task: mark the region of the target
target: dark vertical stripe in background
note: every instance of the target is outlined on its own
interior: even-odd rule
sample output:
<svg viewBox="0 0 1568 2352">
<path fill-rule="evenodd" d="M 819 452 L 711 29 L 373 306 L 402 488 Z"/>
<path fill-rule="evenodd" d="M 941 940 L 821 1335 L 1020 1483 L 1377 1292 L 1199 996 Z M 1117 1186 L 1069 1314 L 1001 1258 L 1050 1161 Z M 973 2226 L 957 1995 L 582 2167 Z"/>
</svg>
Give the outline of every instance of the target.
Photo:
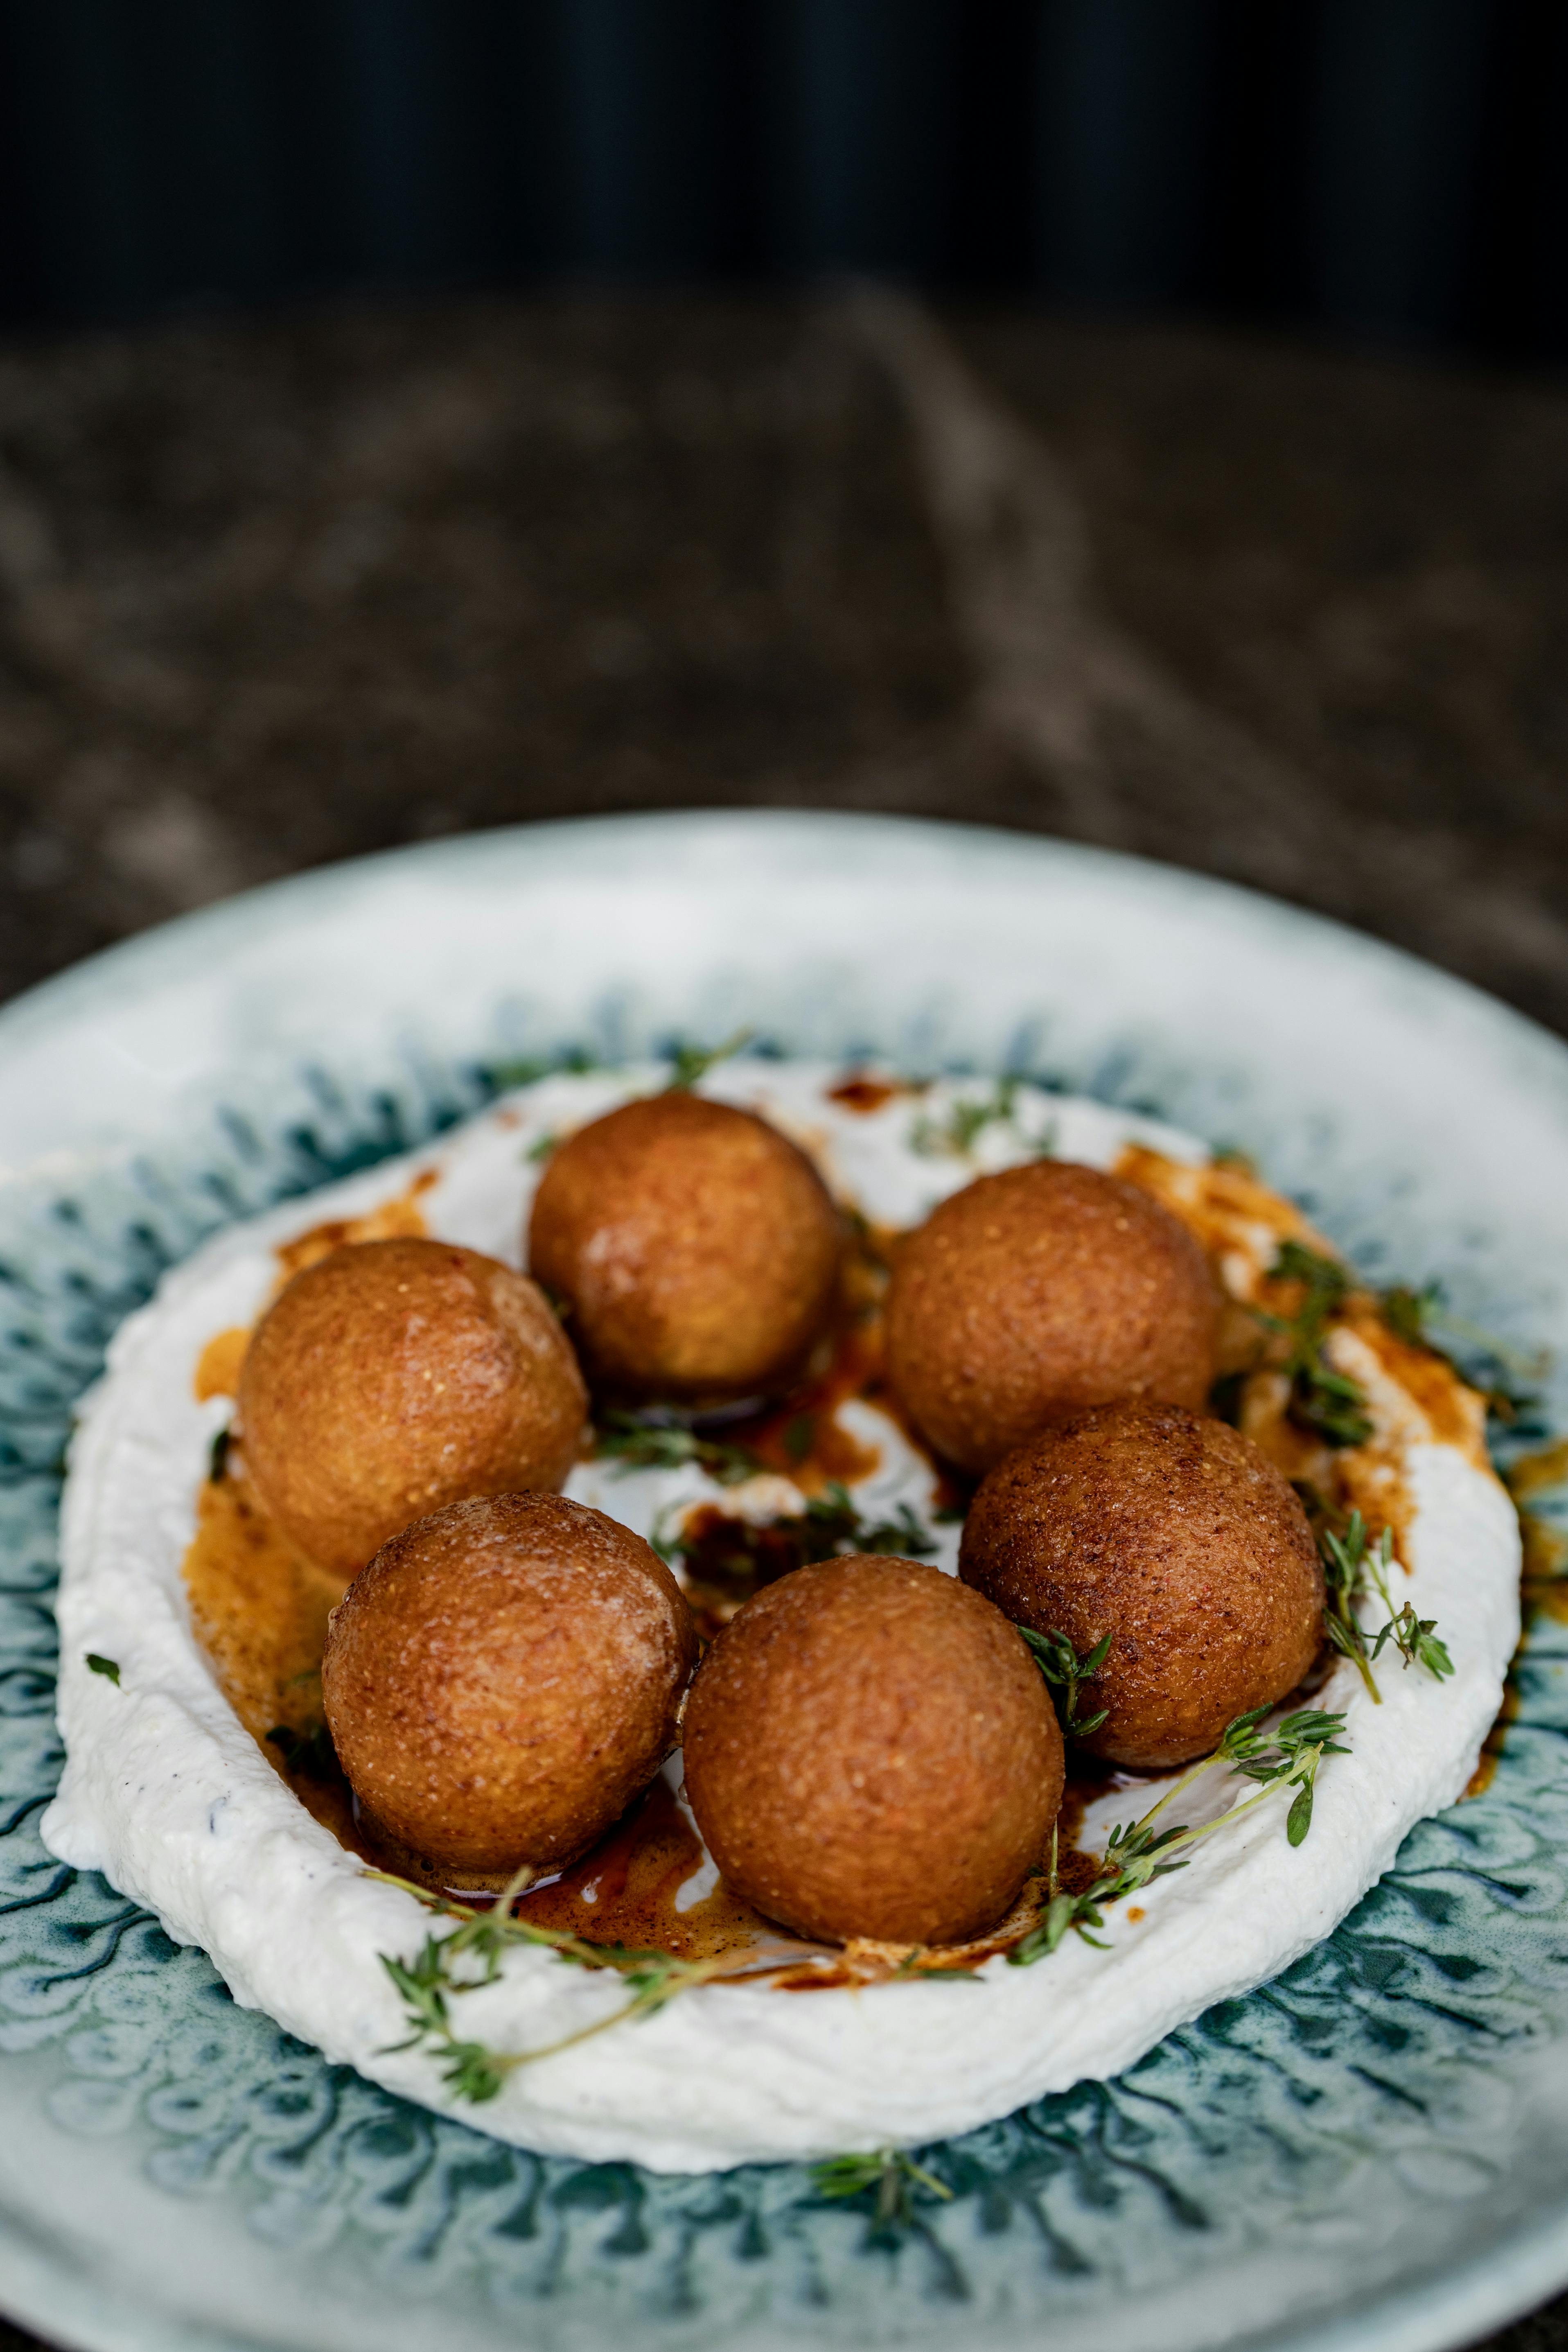
<svg viewBox="0 0 1568 2352">
<path fill-rule="evenodd" d="M 342 287 L 790 278 L 865 270 L 1086 305 L 1202 311 L 1553 359 L 1568 349 L 1568 16 L 1561 0 L 0 0 L 0 318 L 12 324 L 113 319 L 186 306 L 271 301 Z"/>
</svg>

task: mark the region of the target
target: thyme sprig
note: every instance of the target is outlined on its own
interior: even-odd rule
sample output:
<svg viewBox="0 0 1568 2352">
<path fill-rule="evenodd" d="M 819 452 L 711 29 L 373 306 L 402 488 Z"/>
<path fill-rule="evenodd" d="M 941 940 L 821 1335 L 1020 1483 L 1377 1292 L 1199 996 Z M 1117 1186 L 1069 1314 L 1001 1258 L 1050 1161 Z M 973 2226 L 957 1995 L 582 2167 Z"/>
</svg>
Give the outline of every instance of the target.
<svg viewBox="0 0 1568 2352">
<path fill-rule="evenodd" d="M 1295 1711 L 1268 1733 L 1258 1727 L 1269 1710 L 1265 1707 L 1236 1719 L 1228 1728 L 1219 1753 L 1238 1773 L 1258 1784 L 1259 1795 L 1221 1819 L 1232 1819 L 1276 1788 L 1294 1788 L 1297 1791 L 1286 1817 L 1287 1838 L 1292 1848 L 1302 1844 L 1311 1826 L 1317 1772 L 1325 1756 L 1352 1752 L 1338 1738 L 1345 1725 L 1344 1712 L 1307 1708 Z"/>
<path fill-rule="evenodd" d="M 654 1546 L 668 1562 L 681 1561 L 698 1580 L 743 1593 L 800 1568 L 844 1554 L 889 1552 L 917 1559 L 932 1556 L 940 1546 L 907 1504 L 900 1504 L 890 1518 L 865 1517 L 844 1484 L 832 1481 L 799 1512 L 756 1522 L 716 1515 L 716 1507 L 688 1515 L 678 1535 L 654 1534 Z"/>
<path fill-rule="evenodd" d="M 322 1777 L 337 1770 L 336 1751 L 327 1725 L 322 1720 L 307 1733 L 282 1723 L 272 1727 L 265 1736 L 268 1744 L 277 1748 L 285 1770 L 290 1774 L 302 1772 Z"/>
<path fill-rule="evenodd" d="M 1260 1728 L 1270 1709 L 1265 1706 L 1232 1719 L 1215 1751 L 1188 1767 L 1139 1821 L 1112 1828 L 1100 1873 L 1089 1887 L 1074 1893 L 1059 1886 L 1055 1835 L 1043 1910 L 1038 1924 L 1008 1951 L 1009 1965 L 1028 1966 L 1056 1950 L 1070 1930 L 1099 1949 L 1105 1906 L 1142 1891 L 1158 1878 L 1186 1866 L 1191 1847 L 1216 1830 L 1233 1824 L 1284 1786 L 1297 1790 L 1286 1817 L 1286 1834 L 1292 1848 L 1302 1843 L 1310 1830 L 1316 1777 L 1326 1756 L 1351 1752 L 1339 1737 L 1344 1727 L 1344 1715 L 1310 1708 L 1295 1711 L 1268 1732 Z M 1205 1771 L 1223 1764 L 1258 1784 L 1256 1793 L 1205 1824 L 1155 1827 L 1158 1817 Z"/>
<path fill-rule="evenodd" d="M 1540 1403 L 1538 1386 L 1551 1368 L 1551 1351 L 1521 1349 L 1451 1311 L 1441 1282 L 1434 1279 L 1418 1290 L 1402 1284 L 1382 1291 L 1379 1302 L 1384 1321 L 1397 1338 L 1437 1355 L 1463 1380 L 1483 1395 L 1489 1416 L 1506 1426 L 1514 1423 Z M 1439 1341 L 1441 1333 L 1469 1351 L 1473 1361 L 1466 1367 Z"/>
<path fill-rule="evenodd" d="M 811 1541 L 827 1547 L 814 1556 L 821 1559 L 840 1551 L 867 1554 L 890 1552 L 915 1558 L 932 1556 L 939 1549 L 936 1539 L 925 1529 L 908 1503 L 900 1503 L 891 1517 L 876 1521 L 863 1517 L 847 1488 L 839 1481 L 828 1481 L 820 1496 L 808 1500 L 803 1519 Z"/>
<path fill-rule="evenodd" d="M 922 1156 L 968 1159 L 982 1133 L 992 1125 L 1011 1126 L 1018 1139 L 1042 1158 L 1054 1152 L 1057 1130 L 1054 1121 L 1039 1136 L 1026 1134 L 1016 1117 L 1016 1099 L 1022 1080 L 1015 1075 L 1001 1077 L 991 1093 L 977 1098 L 956 1098 L 942 1118 L 922 1114 L 911 1122 L 908 1138 L 910 1149 Z"/>
<path fill-rule="evenodd" d="M 1387 1581 L 1394 1559 L 1392 1531 L 1385 1528 L 1374 1544 L 1370 1542 L 1363 1514 L 1353 1510 L 1342 1532 L 1326 1524 L 1320 1532 L 1320 1550 L 1325 1578 L 1325 1624 L 1331 1646 L 1355 1664 L 1374 1704 L 1382 1701 L 1373 1666 L 1391 1642 L 1405 1665 L 1420 1664 L 1440 1681 L 1455 1673 L 1451 1654 L 1436 1632 L 1436 1620 L 1419 1619 L 1411 1601 L 1396 1611 Z M 1370 1642 L 1356 1607 L 1370 1588 L 1383 1602 L 1387 1619 Z"/>
<path fill-rule="evenodd" d="M 1336 1370 L 1328 1361 L 1323 1347 L 1331 1316 L 1342 1306 L 1355 1285 L 1345 1267 L 1291 1238 L 1282 1242 L 1269 1277 L 1300 1283 L 1303 1294 L 1294 1312 L 1287 1317 L 1254 1308 L 1264 1326 L 1281 1336 L 1285 1351 L 1283 1368 L 1289 1381 L 1289 1417 L 1337 1448 L 1363 1444 L 1373 1433 L 1364 1391 L 1355 1380 Z"/>
<path fill-rule="evenodd" d="M 745 1446 L 703 1435 L 682 1423 L 646 1421 L 628 1412 L 612 1409 L 602 1413 L 595 1434 L 595 1457 L 618 1460 L 623 1475 L 641 1468 L 673 1469 L 694 1464 L 723 1486 L 737 1485 L 758 1474 L 764 1466 L 758 1456 Z"/>
<path fill-rule="evenodd" d="M 739 1054 L 756 1034 L 751 1026 L 742 1026 L 717 1046 L 710 1048 L 698 1047 L 681 1040 L 674 1041 L 670 1052 L 671 1075 L 665 1087 L 666 1092 L 689 1089 L 716 1065 Z"/>
<path fill-rule="evenodd" d="M 600 1944 L 513 1916 L 512 1906 L 536 1874 L 526 1866 L 518 1872 L 489 1911 L 481 1911 L 391 1873 L 372 1869 L 366 1875 L 411 1894 L 428 1910 L 460 1922 L 449 1936 L 429 1935 L 413 1961 L 383 1953 L 379 1957 L 402 2001 L 409 2033 L 386 2053 L 423 2047 L 438 2063 L 444 2081 L 457 2097 L 477 2105 L 496 2097 L 515 2070 L 579 2044 L 620 2023 L 656 2013 L 681 1992 L 715 1979 L 754 1973 L 754 1969 L 720 1958 L 690 1962 L 661 1950 L 638 1950 L 617 1944 Z M 454 1998 L 498 1981 L 505 1951 L 519 1945 L 547 1948 L 567 1964 L 618 1973 L 634 1995 L 622 2008 L 547 2044 L 528 2051 L 500 2053 L 454 2032 L 449 2005 Z"/>
<path fill-rule="evenodd" d="M 1078 1715 L 1079 1685 L 1095 1679 L 1110 1651 L 1113 1636 L 1108 1633 L 1080 1658 L 1068 1637 L 1055 1628 L 1043 1634 L 1021 1624 L 1017 1628 L 1047 1685 L 1065 1695 L 1058 1709 L 1064 1734 L 1087 1738 L 1106 1721 L 1109 1710 L 1103 1708 L 1089 1716 Z"/>
<path fill-rule="evenodd" d="M 862 2154 L 847 2154 L 830 2158 L 811 2167 L 811 2179 L 819 2197 L 837 2201 L 873 2193 L 875 2226 L 885 2229 L 907 2224 L 910 2218 L 911 2190 L 916 2185 L 942 2200 L 952 2200 L 953 2190 L 902 2151 L 886 2149 Z"/>
<path fill-rule="evenodd" d="M 1350 1270 L 1292 1238 L 1282 1243 L 1269 1276 L 1302 1284 L 1301 1302 L 1292 1315 L 1280 1316 L 1255 1307 L 1253 1312 L 1266 1328 L 1282 1337 L 1290 1387 L 1289 1417 L 1337 1447 L 1363 1444 L 1373 1433 L 1361 1384 L 1327 1363 L 1322 1346 L 1331 1318 L 1359 1286 Z M 1419 1289 L 1401 1283 L 1372 1293 L 1382 1318 L 1394 1337 L 1440 1357 L 1461 1380 L 1483 1395 L 1489 1416 L 1505 1425 L 1516 1423 L 1540 1402 L 1534 1388 L 1550 1368 L 1549 1354 L 1520 1349 L 1448 1309 L 1442 1284 L 1433 1280 Z M 1472 1352 L 1473 1362 L 1462 1365 L 1441 1341 L 1444 1334 Z"/>
<path fill-rule="evenodd" d="M 1057 1834 L 1054 1831 L 1046 1904 L 1037 1924 L 1006 1953 L 1009 1966 L 1026 1967 L 1056 1951 L 1070 1929 L 1097 1948 L 1106 1948 L 1095 1932 L 1104 1927 L 1103 1906 L 1142 1890 L 1158 1877 L 1186 1867 L 1185 1859 L 1166 1859 L 1165 1851 L 1186 1833 L 1175 1825 L 1156 1833 L 1143 1822 L 1113 1829 L 1100 1872 L 1087 1888 L 1075 1892 L 1061 1888 L 1058 1874 Z"/>
</svg>

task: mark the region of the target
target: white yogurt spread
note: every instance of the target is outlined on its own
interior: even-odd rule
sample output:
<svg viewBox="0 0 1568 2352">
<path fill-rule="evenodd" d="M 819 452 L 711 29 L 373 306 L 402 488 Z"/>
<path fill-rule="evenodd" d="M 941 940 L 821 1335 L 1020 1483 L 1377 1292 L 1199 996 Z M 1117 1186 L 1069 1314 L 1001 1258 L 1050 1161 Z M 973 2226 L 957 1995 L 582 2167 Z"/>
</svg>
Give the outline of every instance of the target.
<svg viewBox="0 0 1568 2352">
<path fill-rule="evenodd" d="M 194 1402 L 193 1369 L 216 1332 L 253 1321 L 275 1285 L 276 1246 L 325 1219 L 363 1214 L 435 1171 L 419 1203 L 430 1233 L 520 1265 L 539 1143 L 667 1080 L 663 1066 L 543 1079 L 427 1149 L 225 1232 L 164 1279 L 152 1303 L 124 1324 L 79 1421 L 63 1505 L 59 1719 L 68 1762 L 42 1828 L 48 1848 L 154 1911 L 172 1937 L 206 1949 L 237 2000 L 387 2087 L 524 2147 L 677 2171 L 918 2143 L 973 2127 L 1034 2097 L 1125 2068 L 1175 2026 L 1272 1977 L 1331 1930 L 1390 1864 L 1411 1825 L 1458 1799 L 1498 1710 L 1518 1631 L 1519 1529 L 1503 1488 L 1452 1446 L 1426 1440 L 1400 1391 L 1371 1409 L 1403 1459 L 1410 1597 L 1436 1623 L 1456 1664 L 1452 1681 L 1382 1664 L 1380 1706 L 1344 1664 L 1314 1703 L 1345 1711 L 1351 1752 L 1323 1764 L 1309 1840 L 1287 1843 L 1282 1795 L 1196 1845 L 1188 1866 L 1107 1913 L 1103 1951 L 1073 1937 L 1031 1968 L 992 1958 L 971 1982 L 937 1979 L 797 1994 L 752 1985 L 696 1988 L 657 2013 L 509 2074 L 500 2096 L 479 2107 L 452 2099 L 428 2053 L 393 2051 L 407 2026 L 380 1954 L 413 1958 L 433 1925 L 414 1897 L 376 1880 L 307 1812 L 236 1717 L 194 1637 L 181 1574 L 212 1439 L 232 1409 L 226 1399 Z M 1050 1151 L 1107 1168 L 1130 1140 L 1198 1164 L 1205 1150 L 1155 1122 L 1026 1087 L 999 1101 L 989 1081 L 946 1081 L 863 1113 L 826 1097 L 839 1073 L 814 1066 L 741 1060 L 712 1070 L 700 1090 L 763 1111 L 811 1152 L 839 1198 L 881 1226 L 909 1226 L 976 1173 Z M 623 1982 L 518 1948 L 495 1985 L 462 1997 L 454 2028 L 501 2052 L 552 2042 L 625 2004 Z M 728 1510 L 801 1507 L 787 1480 L 721 1490 L 695 1467 L 623 1475 L 608 1461 L 580 1465 L 566 1491 L 646 1534 L 679 1505 L 722 1498 Z M 863 1512 L 910 1505 L 929 1524 L 932 1474 L 885 1415 L 860 1401 L 839 1409 L 879 1464 L 853 1491 Z M 1184 1820 L 1207 1819 L 1252 1795 L 1251 1783 L 1214 1773 L 1181 1806 Z M 1079 1835 L 1094 1851 L 1111 1823 L 1153 1803 L 1158 1789 L 1100 1800 Z M 957 1528 L 940 1527 L 942 1566 L 956 1566 Z M 89 1652 L 119 1663 L 120 1685 L 86 1667 Z M 964 1105 L 1002 1109 L 980 1127 L 952 1112 Z M 700 1900 L 710 1864 L 682 1892 Z"/>
</svg>

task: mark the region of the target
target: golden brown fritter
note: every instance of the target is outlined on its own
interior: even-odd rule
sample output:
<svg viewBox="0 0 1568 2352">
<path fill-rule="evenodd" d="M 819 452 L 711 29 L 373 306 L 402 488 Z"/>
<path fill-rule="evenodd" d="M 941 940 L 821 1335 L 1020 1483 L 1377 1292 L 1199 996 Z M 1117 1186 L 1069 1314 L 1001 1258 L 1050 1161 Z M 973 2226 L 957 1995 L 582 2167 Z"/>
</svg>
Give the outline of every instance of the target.
<svg viewBox="0 0 1568 2352">
<path fill-rule="evenodd" d="M 479 1253 L 435 1240 L 405 1238 L 342 1246 L 290 1280 L 259 1324 L 246 1352 L 239 1385 L 238 1418 L 247 1470 L 267 1507 L 289 1538 L 320 1566 L 351 1576 L 396 1531 L 450 1501 L 525 1488 L 558 1486 L 574 1461 L 587 1410 L 586 1392 L 572 1350 L 548 1302 L 533 1282 Z"/>
<path fill-rule="evenodd" d="M 1215 1375 L 1219 1300 L 1206 1261 L 1186 1227 L 1145 1192 L 1121 1180 L 1074 1163 L 1044 1160 L 979 1179 L 940 1205 L 898 1251 L 888 1301 L 889 1370 L 895 1393 L 937 1452 L 967 1470 L 983 1471 L 1038 1430 L 1096 1405 L 1135 1395 L 1200 1407 Z"/>
<path fill-rule="evenodd" d="M 679 1089 L 624 1106 L 578 1130 L 553 1154 L 535 1198 L 529 1236 L 530 1265 L 541 1282 L 570 1306 L 570 1329 L 595 1385 L 623 1396 L 702 1404 L 773 1391 L 795 1373 L 825 1326 L 834 1297 L 842 1249 L 841 1223 L 819 1176 L 798 1147 L 760 1118 Z"/>
<path fill-rule="evenodd" d="M 670 1572 L 645 1541 L 603 1514 L 556 1496 L 537 1492 L 453 1504 L 396 1535 L 356 1579 L 331 1620 L 323 1668 L 325 1712 L 337 1752 L 372 1832 L 450 1885 L 500 1885 L 523 1863 L 559 1866 L 592 1845 L 650 1780 L 675 1742 L 677 1711 L 698 1647 L 689 1611 Z"/>
<path fill-rule="evenodd" d="M 1062 1740 L 1044 1684 L 1018 1635 L 988 1602 L 935 1568 L 896 1558 L 858 1555 L 807 1566 L 754 1596 L 719 1635 L 694 1679 L 683 1729 L 686 1794 L 709 1848 L 729 1885 L 759 1910 L 812 1938 L 951 1943 L 984 1932 L 1006 1912 L 1029 1869 L 1041 1859 L 1061 1801 Z"/>
<path fill-rule="evenodd" d="M 1296 1492 L 1254 1444 L 1228 1425 L 1173 1406 L 1129 1403 L 1093 1412 L 1016 1450 L 983 1481 L 963 1529 L 960 1574 L 1016 1623 L 1064 1634 L 1083 1657 L 1109 1633 L 1112 1646 L 1093 1682 L 1083 1685 L 1079 1713 L 1109 1709 L 1108 1721 L 1084 1744 L 1118 1763 L 1145 1768 L 1170 1767 L 1208 1753 L 1234 1717 L 1286 1697 L 1311 1667 L 1321 1639 L 1322 1581 L 1311 1532 Z"/>
</svg>

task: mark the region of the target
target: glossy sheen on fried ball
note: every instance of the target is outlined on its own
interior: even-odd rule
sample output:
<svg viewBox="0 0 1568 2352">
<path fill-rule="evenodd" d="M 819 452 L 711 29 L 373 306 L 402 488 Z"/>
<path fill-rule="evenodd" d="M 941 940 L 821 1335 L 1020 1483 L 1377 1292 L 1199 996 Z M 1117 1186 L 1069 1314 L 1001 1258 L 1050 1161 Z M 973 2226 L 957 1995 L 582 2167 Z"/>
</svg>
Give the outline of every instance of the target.
<svg viewBox="0 0 1568 2352">
<path fill-rule="evenodd" d="M 1079 1713 L 1109 1708 L 1108 1721 L 1084 1744 L 1115 1762 L 1146 1768 L 1177 1765 L 1210 1751 L 1234 1717 L 1286 1697 L 1312 1665 L 1321 1637 L 1322 1581 L 1312 1535 L 1295 1490 L 1251 1441 L 1228 1425 L 1172 1406 L 1129 1404 L 1094 1412 L 1016 1450 L 984 1479 L 963 1528 L 960 1574 L 1016 1623 L 1064 1633 L 1082 1657 L 1110 1633 L 1112 1645 L 1094 1682 L 1083 1685 Z"/>
<path fill-rule="evenodd" d="M 293 1277 L 258 1326 L 243 1360 L 237 1404 L 246 1465 L 269 1512 L 289 1539 L 322 1567 L 351 1576 L 398 1529 L 452 1500 L 526 1488 L 559 1486 L 574 1461 L 587 1410 L 586 1391 L 571 1348 L 548 1302 L 532 1281 L 478 1252 L 434 1240 L 406 1238 L 345 1245 Z"/>
<path fill-rule="evenodd" d="M 1045 1685 L 1017 1633 L 987 1601 L 932 1567 L 897 1558 L 858 1555 L 807 1566 L 756 1594 L 718 1636 L 693 1682 L 683 1730 L 686 1794 L 710 1853 L 730 1885 L 767 1916 L 812 1938 L 942 1944 L 981 1935 L 1003 1916 L 1044 1851 L 1062 1798 L 1064 1746 Z"/>
<path fill-rule="evenodd" d="M 899 1400 L 937 1452 L 966 1469 L 982 1472 L 1041 1428 L 1121 1397 L 1142 1396 L 1201 1407 L 1215 1376 L 1219 1299 L 1199 1244 L 1172 1213 L 1135 1186 L 1082 1165 L 1046 1160 L 978 1179 L 941 1204 L 899 1250 L 888 1300 L 889 1370 Z"/>
<path fill-rule="evenodd" d="M 535 1199 L 529 1234 L 530 1265 L 540 1280 L 569 1305 L 572 1334 L 595 1384 L 630 1397 L 699 1403 L 736 1399 L 773 1390 L 795 1370 L 824 1327 L 834 1297 L 841 1252 L 840 1221 L 820 1177 L 796 1146 L 762 1118 L 681 1089 L 625 1105 L 577 1131 L 552 1157 Z"/>
<path fill-rule="evenodd" d="M 338 1755 L 371 1830 L 452 1884 L 503 1883 L 522 1863 L 558 1866 L 584 1852 L 618 1818 L 675 1744 L 678 1706 L 698 1649 L 690 1612 L 668 1570 L 646 1542 L 605 1515 L 554 1495 L 534 1492 L 451 1505 L 394 1537 L 355 1580 L 331 1618 L 322 1671 L 326 1716 Z"/>
</svg>

